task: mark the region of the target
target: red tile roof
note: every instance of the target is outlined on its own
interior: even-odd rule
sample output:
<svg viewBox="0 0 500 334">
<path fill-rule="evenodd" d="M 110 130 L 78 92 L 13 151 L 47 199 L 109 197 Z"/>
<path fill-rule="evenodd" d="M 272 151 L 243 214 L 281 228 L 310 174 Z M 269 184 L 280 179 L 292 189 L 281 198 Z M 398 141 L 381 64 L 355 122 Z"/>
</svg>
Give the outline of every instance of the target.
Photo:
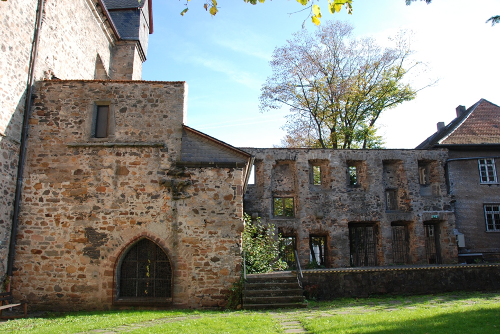
<svg viewBox="0 0 500 334">
<path fill-rule="evenodd" d="M 429 137 L 416 148 L 418 149 L 426 149 L 443 145 L 467 145 L 490 144 L 500 144 L 500 107 L 484 99 L 482 99 L 469 108 L 459 116 L 458 116 L 447 125 Z"/>
<path fill-rule="evenodd" d="M 469 114 L 463 122 L 453 131 L 446 137 L 440 141 L 440 144 L 489 144 L 500 143 L 500 107 L 488 101 L 483 99 L 479 103 Z"/>
</svg>

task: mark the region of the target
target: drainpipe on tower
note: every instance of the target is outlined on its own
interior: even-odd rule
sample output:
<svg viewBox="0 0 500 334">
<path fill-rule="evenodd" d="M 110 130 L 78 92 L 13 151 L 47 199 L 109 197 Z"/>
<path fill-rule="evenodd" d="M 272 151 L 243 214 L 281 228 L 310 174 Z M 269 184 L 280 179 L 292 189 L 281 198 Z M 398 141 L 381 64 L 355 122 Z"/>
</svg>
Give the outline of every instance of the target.
<svg viewBox="0 0 500 334">
<path fill-rule="evenodd" d="M 38 2 L 34 32 L 31 52 L 30 56 L 29 67 L 23 118 L 21 138 L 19 153 L 16 188 L 14 202 L 14 207 L 9 248 L 9 254 L 7 266 L 7 275 L 9 278 L 9 284 L 6 291 L 10 291 L 10 282 L 12 281 L 13 271 L 13 266 L 15 255 L 15 250 L 17 235 L 23 178 L 29 123 L 30 112 L 32 105 L 33 83 L 35 75 L 35 68 L 39 39 L 39 35 L 42 24 L 44 7 L 45 0 L 38 0 Z"/>
</svg>

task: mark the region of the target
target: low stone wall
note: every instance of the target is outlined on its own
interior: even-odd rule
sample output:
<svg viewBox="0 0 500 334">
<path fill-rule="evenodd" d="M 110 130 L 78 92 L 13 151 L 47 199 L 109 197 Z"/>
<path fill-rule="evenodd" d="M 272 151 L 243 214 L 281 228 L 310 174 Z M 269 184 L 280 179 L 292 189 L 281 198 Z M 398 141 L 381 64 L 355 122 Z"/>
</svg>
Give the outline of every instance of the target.
<svg viewBox="0 0 500 334">
<path fill-rule="evenodd" d="M 304 270 L 303 287 L 309 298 L 314 297 L 319 300 L 328 300 L 345 297 L 366 297 L 377 294 L 398 294 L 407 295 L 457 291 L 487 291 L 500 290 L 500 264 L 485 264 L 481 265 L 449 265 L 427 266 L 386 267 L 368 268 L 350 268 L 315 270 Z"/>
</svg>

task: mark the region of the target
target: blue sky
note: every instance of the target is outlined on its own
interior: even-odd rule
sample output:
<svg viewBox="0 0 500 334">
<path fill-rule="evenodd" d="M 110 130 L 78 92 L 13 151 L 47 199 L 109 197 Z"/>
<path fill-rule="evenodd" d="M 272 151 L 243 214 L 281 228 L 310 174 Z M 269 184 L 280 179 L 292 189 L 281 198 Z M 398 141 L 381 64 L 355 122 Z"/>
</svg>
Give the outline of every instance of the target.
<svg viewBox="0 0 500 334">
<path fill-rule="evenodd" d="M 143 80 L 186 81 L 189 87 L 187 125 L 237 147 L 271 147 L 279 143 L 285 133 L 281 129 L 288 111 L 284 108 L 273 112 L 259 113 L 258 106 L 260 88 L 271 71 L 269 63 L 274 48 L 285 44 L 292 34 L 300 30 L 307 13 L 301 12 L 289 15 L 304 8 L 294 0 L 267 0 L 264 4 L 250 5 L 241 0 L 219 0 L 219 13 L 213 18 L 202 8 L 203 0 L 190 0 L 188 13 L 183 17 L 179 14 L 185 7 L 186 0 L 153 0 L 154 32 L 150 37 L 147 59 L 143 66 Z M 400 29 L 411 29 L 414 35 L 413 44 L 416 59 L 425 63 L 424 72 L 412 79 L 417 88 L 439 78 L 437 84 L 420 92 L 416 99 L 385 112 L 380 120 L 380 132 L 384 137 L 387 148 L 412 148 L 436 131 L 436 123 L 442 121 L 449 123 L 455 116 L 455 108 L 459 105 L 470 106 L 482 98 L 500 105 L 499 83 L 500 25 L 492 27 L 484 22 L 491 16 L 500 14 L 500 2 L 496 0 L 435 0 L 429 5 L 417 2 L 405 7 L 405 0 L 354 0 L 354 15 L 347 15 L 346 10 L 332 16 L 327 10 L 327 0 L 322 0 L 323 20 L 341 20 L 350 22 L 355 28 L 354 33 L 358 36 L 372 36 L 383 42 Z M 308 19 L 304 27 L 312 32 L 316 27 Z"/>
</svg>

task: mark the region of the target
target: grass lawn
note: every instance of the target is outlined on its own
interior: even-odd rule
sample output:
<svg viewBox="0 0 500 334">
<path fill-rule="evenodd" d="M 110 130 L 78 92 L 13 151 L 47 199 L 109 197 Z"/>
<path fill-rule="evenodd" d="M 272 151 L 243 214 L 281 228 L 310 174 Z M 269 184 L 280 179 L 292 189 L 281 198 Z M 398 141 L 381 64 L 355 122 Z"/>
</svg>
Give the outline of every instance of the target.
<svg viewBox="0 0 500 334">
<path fill-rule="evenodd" d="M 447 333 L 500 333 L 500 292 L 496 293 L 457 293 L 423 296 L 389 296 L 361 299 L 340 299 L 328 302 L 310 302 L 307 309 L 258 311 L 196 311 L 190 310 L 144 311 L 132 310 L 126 311 L 84 312 L 60 314 L 51 314 L 38 318 L 18 319 L 0 323 L 0 333 L 79 333 L 100 329 L 109 331 L 133 333 L 246 333 L 285 333 L 282 324 L 292 321 L 297 321 L 310 333 Z"/>
<path fill-rule="evenodd" d="M 314 311 L 299 317 L 305 329 L 312 333 L 402 333 L 406 334 L 421 333 L 469 333 L 500 333 L 500 293 L 454 293 L 441 295 L 402 297 L 393 298 L 361 299 L 357 300 L 347 299 L 330 302 L 313 303 L 311 307 Z"/>
</svg>

